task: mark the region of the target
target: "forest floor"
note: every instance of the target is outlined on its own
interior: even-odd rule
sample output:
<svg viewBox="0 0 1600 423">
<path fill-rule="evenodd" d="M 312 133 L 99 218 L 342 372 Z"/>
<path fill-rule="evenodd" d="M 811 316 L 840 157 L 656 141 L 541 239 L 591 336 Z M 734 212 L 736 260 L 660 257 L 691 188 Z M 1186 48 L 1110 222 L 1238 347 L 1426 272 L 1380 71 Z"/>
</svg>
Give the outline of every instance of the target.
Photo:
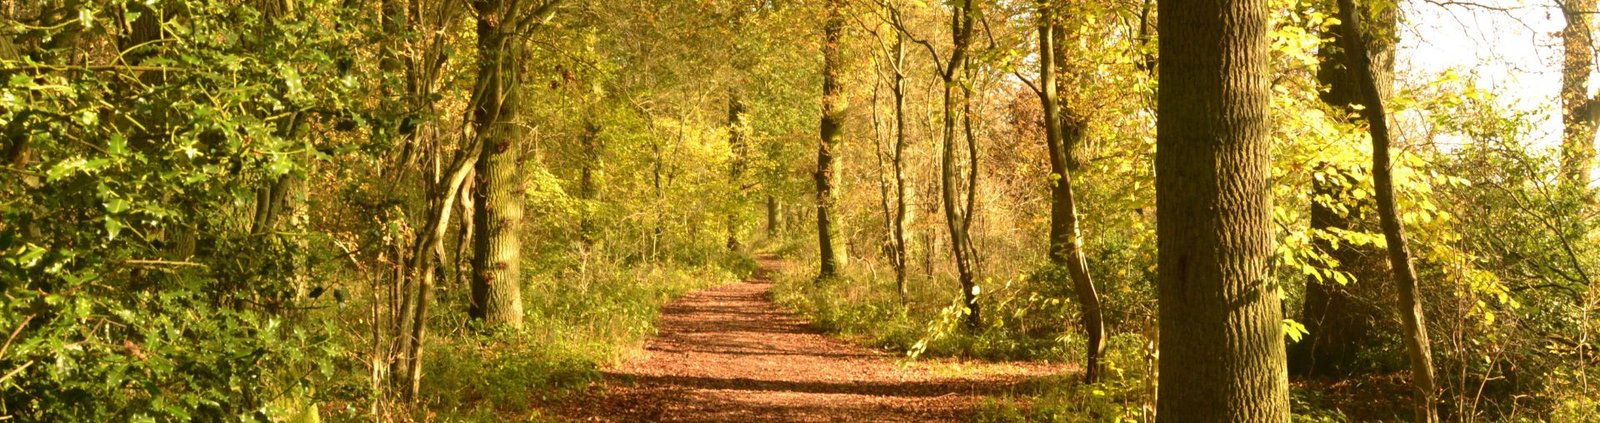
<svg viewBox="0 0 1600 423">
<path fill-rule="evenodd" d="M 647 341 L 643 353 L 607 370 L 603 385 L 557 412 L 564 417 L 586 421 L 692 421 L 696 422 L 817 421 L 968 421 L 987 396 L 1032 392 L 1029 384 L 1071 369 L 1059 364 L 941 360 L 906 361 L 896 354 L 859 347 L 832 338 L 770 301 L 771 274 L 783 262 L 764 256 L 760 270 L 749 280 L 692 293 L 664 307 L 657 336 Z"/>
</svg>

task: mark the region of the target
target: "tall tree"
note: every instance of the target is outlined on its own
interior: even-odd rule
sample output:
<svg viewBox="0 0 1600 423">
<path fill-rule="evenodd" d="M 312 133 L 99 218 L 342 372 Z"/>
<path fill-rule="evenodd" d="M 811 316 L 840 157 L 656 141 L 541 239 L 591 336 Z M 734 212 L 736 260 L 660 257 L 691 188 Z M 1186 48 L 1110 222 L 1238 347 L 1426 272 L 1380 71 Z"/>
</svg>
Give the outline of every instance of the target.
<svg viewBox="0 0 1600 423">
<path fill-rule="evenodd" d="M 942 70 L 943 90 L 943 128 L 940 165 L 940 191 L 952 250 L 967 310 L 967 326 L 974 329 L 982 325 L 981 308 L 977 298 L 977 257 L 970 235 L 970 220 L 975 202 L 977 168 L 976 141 L 971 125 L 971 89 L 966 80 L 970 59 L 968 55 L 976 21 L 975 2 L 967 1 L 955 5 L 950 21 L 951 29 L 952 51 Z M 959 92 L 963 113 L 962 119 L 971 162 L 969 168 L 966 207 L 962 207 L 958 194 L 960 190 L 956 167 L 957 129 L 956 97 Z"/>
<path fill-rule="evenodd" d="M 1436 394 L 1431 352 L 1419 285 L 1396 204 L 1392 173 L 1393 164 L 1389 150 L 1392 143 L 1386 108 L 1362 29 L 1360 15 L 1353 0 L 1338 0 L 1340 21 L 1345 25 L 1341 27 L 1345 50 L 1351 63 L 1350 70 L 1359 85 L 1363 116 L 1367 122 L 1372 141 L 1374 192 L 1377 204 L 1377 211 L 1384 234 L 1397 295 L 1397 310 L 1404 327 L 1403 339 L 1408 351 L 1414 395 L 1416 418 L 1418 422 L 1437 422 L 1434 404 Z"/>
<path fill-rule="evenodd" d="M 1565 0 L 1560 3 L 1566 22 L 1562 33 L 1563 59 L 1561 97 L 1563 127 L 1561 174 L 1564 183 L 1580 186 L 1587 184 L 1595 153 L 1596 124 L 1600 122 L 1600 107 L 1595 99 L 1588 94 L 1590 75 L 1594 69 L 1593 15 L 1597 12 L 1596 0 Z"/>
<path fill-rule="evenodd" d="M 842 43 L 844 24 L 843 9 L 845 5 L 843 0 L 829 0 L 824 24 L 823 57 L 824 61 L 823 76 L 822 115 L 820 122 L 820 135 L 815 178 L 820 270 L 819 278 L 836 277 L 846 261 L 837 219 L 838 195 L 835 190 L 839 178 L 836 159 L 844 140 L 843 130 L 847 98 L 842 85 L 844 77 Z"/>
<path fill-rule="evenodd" d="M 1040 83 L 1039 92 L 1044 116 L 1046 145 L 1051 169 L 1051 214 L 1048 256 L 1053 267 L 1067 270 L 1081 308 L 1081 320 L 1087 340 L 1085 358 L 1085 381 L 1090 384 L 1098 380 L 1101 370 L 1099 359 L 1104 347 L 1104 332 L 1103 315 L 1098 294 L 1088 270 L 1079 229 L 1078 215 L 1073 190 L 1071 160 L 1068 145 L 1082 140 L 1067 140 L 1084 136 L 1081 119 L 1063 119 L 1057 81 L 1058 63 L 1064 62 L 1064 48 L 1060 48 L 1057 38 L 1063 30 L 1057 20 L 1055 6 L 1048 0 L 1038 2 L 1038 29 L 1040 60 Z M 1063 129 L 1064 124 L 1075 125 L 1070 132 Z"/>
<path fill-rule="evenodd" d="M 727 238 L 726 245 L 729 250 L 737 251 L 740 247 L 738 231 L 742 224 L 740 212 L 743 208 L 745 196 L 744 172 L 748 164 L 749 146 L 747 142 L 748 126 L 745 105 L 738 90 L 730 90 L 729 96 L 728 119 L 729 145 L 731 155 L 729 169 L 729 181 L 732 191 L 731 196 L 734 202 L 727 215 Z"/>
<path fill-rule="evenodd" d="M 1385 260 L 1375 245 L 1333 241 L 1344 232 L 1376 230 L 1369 214 L 1374 205 L 1369 197 L 1352 195 L 1358 187 L 1357 170 L 1335 162 L 1321 162 L 1315 169 L 1322 177 L 1314 181 L 1310 220 L 1313 248 L 1336 262 L 1339 270 L 1351 276 L 1347 283 L 1340 284 L 1330 280 L 1307 282 L 1301 318 L 1308 332 L 1290 351 L 1290 370 L 1295 374 L 1313 376 L 1340 376 L 1356 369 L 1358 352 L 1375 346 L 1384 330 L 1385 309 L 1378 306 L 1385 298 L 1382 281 L 1387 272 Z M 1343 48 L 1342 21 L 1329 26 L 1317 54 L 1319 65 L 1316 78 L 1321 86 L 1320 99 L 1331 108 L 1343 112 L 1339 119 L 1359 113 L 1359 88 Z M 1398 9 L 1392 4 L 1369 4 L 1361 8 L 1364 33 L 1371 34 L 1364 40 L 1381 96 L 1387 99 L 1392 88 Z M 1329 2 L 1324 8 L 1337 8 Z"/>
<path fill-rule="evenodd" d="M 552 17 L 561 0 L 474 0 L 471 4 L 477 19 L 478 70 L 471 102 L 473 122 L 482 151 L 476 164 L 474 225 L 480 233 L 475 238 L 471 304 L 469 314 L 489 325 L 520 329 L 522 325 L 520 230 L 522 226 L 524 185 L 519 167 L 521 147 L 527 135 L 523 125 L 515 122 L 520 110 L 520 76 L 526 55 L 525 35 Z"/>
<path fill-rule="evenodd" d="M 886 36 L 892 40 L 884 43 L 885 36 L 876 29 L 869 28 L 878 39 L 884 61 L 882 69 L 876 69 L 878 76 L 887 76 L 887 83 L 891 96 L 893 116 L 891 141 L 885 149 L 881 144 L 874 146 L 881 168 L 887 166 L 888 179 L 880 178 L 880 185 L 882 189 L 885 226 L 889 239 L 887 243 L 892 267 L 895 273 L 896 288 L 902 302 L 906 301 L 906 283 L 909 259 L 908 252 L 909 242 L 906 231 L 912 216 L 909 209 L 905 153 L 909 143 L 906 110 L 907 94 L 906 35 L 899 24 L 900 8 L 891 1 L 879 1 L 875 4 L 883 9 L 886 24 L 894 31 Z M 877 91 L 875 85 L 873 109 L 875 134 L 877 127 Z"/>
<path fill-rule="evenodd" d="M 1280 422 L 1289 420 L 1288 389 L 1278 285 L 1271 278 L 1273 243 L 1270 157 L 1268 0 L 1158 0 L 1159 33 L 1156 165 L 1160 379 L 1158 411 L 1159 421 Z"/>
</svg>

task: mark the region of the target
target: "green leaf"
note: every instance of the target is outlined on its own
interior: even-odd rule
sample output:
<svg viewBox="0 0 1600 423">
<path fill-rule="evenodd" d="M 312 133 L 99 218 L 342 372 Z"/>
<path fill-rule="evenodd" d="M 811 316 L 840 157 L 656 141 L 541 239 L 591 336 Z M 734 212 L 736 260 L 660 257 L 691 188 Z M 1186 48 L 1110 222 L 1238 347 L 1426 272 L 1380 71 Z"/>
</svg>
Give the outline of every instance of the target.
<svg viewBox="0 0 1600 423">
<path fill-rule="evenodd" d="M 1299 342 L 1308 332 L 1304 325 L 1301 324 L 1292 319 L 1282 319 L 1282 329 L 1286 336 L 1290 338 L 1292 342 Z"/>
<path fill-rule="evenodd" d="M 120 220 L 112 216 L 106 216 L 104 219 L 104 226 L 108 235 L 108 240 L 114 240 L 116 237 L 124 227 L 124 226 Z"/>
</svg>

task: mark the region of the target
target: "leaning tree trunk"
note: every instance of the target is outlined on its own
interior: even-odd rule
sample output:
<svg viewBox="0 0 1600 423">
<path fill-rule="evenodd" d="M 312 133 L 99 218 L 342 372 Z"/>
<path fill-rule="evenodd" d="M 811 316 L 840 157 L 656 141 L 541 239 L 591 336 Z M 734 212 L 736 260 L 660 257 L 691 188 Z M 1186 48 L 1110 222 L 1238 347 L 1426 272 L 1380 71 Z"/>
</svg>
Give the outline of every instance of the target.
<svg viewBox="0 0 1600 423">
<path fill-rule="evenodd" d="M 1372 140 L 1374 188 L 1380 222 L 1384 233 L 1398 300 L 1397 308 L 1404 327 L 1404 339 L 1411 364 L 1416 420 L 1420 422 L 1436 422 L 1437 418 L 1434 403 L 1437 395 L 1429 341 L 1419 286 L 1397 209 L 1389 148 L 1392 143 L 1384 101 L 1379 88 L 1361 28 L 1359 15 L 1353 0 L 1338 0 L 1340 21 L 1346 23 L 1341 29 L 1344 36 L 1344 45 L 1351 63 L 1350 70 L 1358 82 L 1363 107 L 1362 113 L 1367 121 Z"/>
<path fill-rule="evenodd" d="M 1278 285 L 1271 279 L 1273 245 L 1269 105 L 1271 99 L 1267 0 L 1158 1 L 1159 73 L 1156 165 L 1160 381 L 1158 411 L 1159 421 L 1230 422 L 1283 422 L 1289 420 L 1288 387 Z"/>
<path fill-rule="evenodd" d="M 1099 298 L 1088 270 L 1083 250 L 1073 189 L 1066 135 L 1062 127 L 1060 100 L 1057 90 L 1057 62 L 1062 60 L 1056 47 L 1056 33 L 1058 29 L 1055 14 L 1049 1 L 1040 1 L 1038 11 L 1038 27 L 1040 62 L 1040 95 L 1044 115 L 1046 142 L 1052 173 L 1050 188 L 1052 194 L 1049 257 L 1052 267 L 1067 270 L 1081 308 L 1081 322 L 1087 339 L 1085 357 L 1085 383 L 1095 383 L 1101 374 L 1100 357 L 1104 347 L 1104 333 L 1103 316 Z M 1084 132 L 1081 128 L 1075 128 L 1069 136 L 1082 137 Z"/>
<path fill-rule="evenodd" d="M 479 231 L 474 241 L 474 276 L 472 281 L 469 314 L 489 326 L 505 326 L 517 329 L 522 327 L 520 232 L 523 216 L 522 182 L 518 167 L 519 145 L 526 135 L 522 125 L 513 122 L 520 110 L 518 70 L 523 59 L 523 49 L 511 23 L 520 19 L 516 11 L 520 0 L 476 0 L 472 4 L 477 13 L 478 57 L 477 80 L 472 100 L 473 122 L 482 149 L 476 167 L 474 227 Z"/>
<path fill-rule="evenodd" d="M 1290 348 L 1289 355 L 1291 372 L 1298 375 L 1332 377 L 1345 376 L 1356 369 L 1358 351 L 1375 348 L 1389 329 L 1380 323 L 1385 319 L 1385 309 L 1376 306 L 1386 297 L 1382 281 L 1387 273 L 1387 264 L 1376 246 L 1333 242 L 1323 236 L 1315 236 L 1311 246 L 1339 263 L 1337 268 L 1353 277 L 1342 285 L 1334 280 L 1307 281 L 1301 317 L 1308 333 Z M 1354 170 L 1335 163 L 1321 162 L 1315 170 L 1324 176 L 1313 183 L 1313 199 L 1310 215 L 1310 225 L 1312 233 L 1332 235 L 1342 231 L 1362 231 L 1377 230 L 1369 212 L 1373 207 L 1371 199 L 1350 195 L 1357 186 Z M 1359 111 L 1352 105 L 1360 104 L 1359 84 L 1347 69 L 1350 65 L 1343 48 L 1342 23 L 1332 24 L 1318 53 L 1319 65 L 1317 76 L 1322 89 L 1318 96 L 1326 105 L 1343 112 L 1339 120 Z M 1369 7 L 1361 9 L 1364 19 L 1362 30 L 1374 35 L 1364 40 L 1381 95 L 1386 99 L 1392 88 L 1395 40 L 1398 14 L 1394 7 Z"/>
<path fill-rule="evenodd" d="M 845 259 L 835 214 L 838 206 L 838 195 L 835 191 L 838 179 L 836 157 L 842 146 L 846 103 L 847 99 L 842 84 L 844 76 L 841 46 L 844 22 L 843 0 L 829 0 L 828 13 L 824 26 L 823 57 L 824 55 L 822 110 L 820 125 L 820 139 L 815 177 L 819 251 L 819 280 L 838 276 Z"/>
</svg>

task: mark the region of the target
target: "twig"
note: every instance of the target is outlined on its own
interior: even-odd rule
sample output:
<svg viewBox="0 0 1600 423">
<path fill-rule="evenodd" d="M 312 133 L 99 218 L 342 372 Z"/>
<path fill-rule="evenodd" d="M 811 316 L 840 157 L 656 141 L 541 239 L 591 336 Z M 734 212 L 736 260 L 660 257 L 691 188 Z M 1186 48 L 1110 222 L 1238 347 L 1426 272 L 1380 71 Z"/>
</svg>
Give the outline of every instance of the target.
<svg viewBox="0 0 1600 423">
<path fill-rule="evenodd" d="M 169 266 L 183 266 L 200 267 L 204 268 L 209 266 L 202 263 L 187 261 L 175 261 L 151 259 L 128 259 L 123 264 L 136 265 Z"/>
<path fill-rule="evenodd" d="M 0 357 L 4 357 L 9 347 L 12 343 L 19 335 L 21 331 L 35 316 L 31 314 L 26 317 L 10 335 L 4 344 L 0 346 Z"/>
</svg>

